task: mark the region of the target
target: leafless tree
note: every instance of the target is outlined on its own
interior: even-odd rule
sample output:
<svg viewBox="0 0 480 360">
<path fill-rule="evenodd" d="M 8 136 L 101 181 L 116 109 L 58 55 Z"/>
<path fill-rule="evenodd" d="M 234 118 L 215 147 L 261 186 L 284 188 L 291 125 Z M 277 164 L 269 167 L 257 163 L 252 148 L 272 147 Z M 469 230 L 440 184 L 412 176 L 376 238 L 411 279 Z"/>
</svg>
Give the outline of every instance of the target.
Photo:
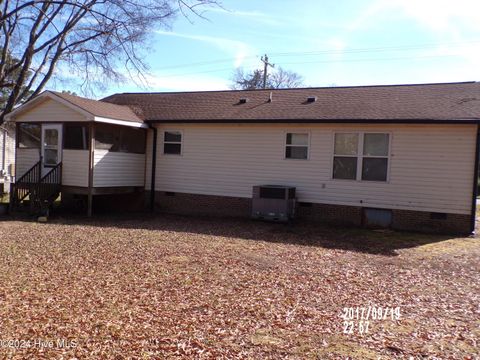
<svg viewBox="0 0 480 360">
<path fill-rule="evenodd" d="M 189 16 L 202 16 L 202 8 L 209 5 L 218 5 L 216 0 L 25 0 L 0 0 L 0 86 L 3 102 L 0 102 L 0 125 L 6 113 L 10 112 L 18 103 L 36 96 L 53 77 L 61 78 L 62 74 L 80 78 L 84 87 L 95 87 L 106 82 L 116 82 L 128 79 L 145 83 L 148 68 L 144 59 L 145 49 L 154 29 L 168 28 L 177 15 Z"/>
<path fill-rule="evenodd" d="M 297 73 L 291 71 L 285 70 L 280 67 L 270 75 L 270 86 L 273 88 L 296 88 L 304 86 L 303 81 L 303 77 Z"/>
<path fill-rule="evenodd" d="M 280 67 L 267 75 L 266 87 L 269 89 L 288 88 L 297 88 L 303 86 L 303 77 L 297 73 L 291 71 L 285 70 Z M 246 73 L 241 67 L 235 71 L 230 88 L 237 90 L 244 90 L 263 89 L 263 70 L 254 70 L 251 72 Z"/>
<path fill-rule="evenodd" d="M 248 90 L 261 89 L 263 86 L 263 71 L 259 70 L 255 70 L 249 73 L 245 73 L 244 68 L 237 68 L 233 76 L 231 87 L 234 90 Z"/>
</svg>

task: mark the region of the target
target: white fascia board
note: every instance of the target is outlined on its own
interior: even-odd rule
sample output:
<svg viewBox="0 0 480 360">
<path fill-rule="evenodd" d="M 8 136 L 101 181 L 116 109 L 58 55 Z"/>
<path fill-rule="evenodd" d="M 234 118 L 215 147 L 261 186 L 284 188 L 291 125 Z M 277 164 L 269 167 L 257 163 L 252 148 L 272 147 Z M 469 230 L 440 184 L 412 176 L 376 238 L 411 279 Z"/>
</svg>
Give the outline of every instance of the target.
<svg viewBox="0 0 480 360">
<path fill-rule="evenodd" d="M 93 119 L 94 122 L 96 122 L 112 124 L 124 126 L 128 126 L 138 128 L 148 128 L 148 125 L 144 123 L 130 121 L 113 119 L 109 118 L 99 117 L 95 116 Z"/>
</svg>

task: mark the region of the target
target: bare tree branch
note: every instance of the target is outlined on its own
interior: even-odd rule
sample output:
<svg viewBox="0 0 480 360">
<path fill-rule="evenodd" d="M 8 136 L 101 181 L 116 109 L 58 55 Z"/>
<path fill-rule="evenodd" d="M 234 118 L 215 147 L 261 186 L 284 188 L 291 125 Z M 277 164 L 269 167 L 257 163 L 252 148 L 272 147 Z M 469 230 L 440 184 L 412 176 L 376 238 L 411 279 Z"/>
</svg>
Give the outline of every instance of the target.
<svg viewBox="0 0 480 360">
<path fill-rule="evenodd" d="M 217 0 L 34 0 L 30 1 L 8 0 L 0 0 L 0 122 L 19 103 L 39 94 L 49 81 L 53 79 L 77 78 L 85 88 L 93 88 L 108 82 L 118 82 L 128 78 L 146 85 L 148 67 L 144 60 L 144 50 L 152 32 L 159 28 L 168 28 L 177 15 L 190 16 L 204 18 L 201 9 L 207 6 L 218 6 Z"/>
<path fill-rule="evenodd" d="M 285 70 L 279 67 L 272 73 L 267 74 L 267 88 L 271 89 L 284 88 L 297 88 L 303 86 L 303 77 L 297 73 L 291 71 Z M 249 73 L 245 73 L 240 67 L 234 74 L 232 80 L 231 89 L 244 90 L 263 89 L 263 70 L 255 70 Z"/>
</svg>

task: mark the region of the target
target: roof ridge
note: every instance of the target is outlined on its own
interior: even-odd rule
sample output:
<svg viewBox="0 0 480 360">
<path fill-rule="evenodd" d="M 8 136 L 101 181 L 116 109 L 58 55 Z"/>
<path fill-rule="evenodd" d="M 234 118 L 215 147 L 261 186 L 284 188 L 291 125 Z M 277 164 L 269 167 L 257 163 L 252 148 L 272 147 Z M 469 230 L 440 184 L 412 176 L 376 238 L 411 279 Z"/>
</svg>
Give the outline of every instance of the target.
<svg viewBox="0 0 480 360">
<path fill-rule="evenodd" d="M 52 90 L 46 90 L 46 91 L 58 96 L 67 101 L 69 101 L 69 98 L 75 98 L 91 102 L 100 102 L 103 104 L 107 104 L 126 107 L 130 108 L 129 107 L 128 105 L 122 105 L 108 102 L 102 101 L 104 99 L 94 99 L 81 96 Z"/>
<path fill-rule="evenodd" d="M 125 92 L 112 94 L 97 101 L 101 101 L 117 95 L 150 95 L 163 94 L 161 95 L 170 94 L 184 94 L 207 93 L 216 93 L 239 92 L 248 92 L 291 91 L 333 89 L 368 88 L 391 87 L 406 87 L 429 86 L 461 85 L 462 84 L 475 84 L 480 82 L 474 81 L 460 81 L 458 82 L 445 82 L 423 83 L 399 84 L 390 84 L 368 85 L 333 86 L 308 87 L 290 88 L 260 89 L 251 89 L 245 90 L 243 89 L 213 90 L 178 91 L 138 92 Z"/>
</svg>

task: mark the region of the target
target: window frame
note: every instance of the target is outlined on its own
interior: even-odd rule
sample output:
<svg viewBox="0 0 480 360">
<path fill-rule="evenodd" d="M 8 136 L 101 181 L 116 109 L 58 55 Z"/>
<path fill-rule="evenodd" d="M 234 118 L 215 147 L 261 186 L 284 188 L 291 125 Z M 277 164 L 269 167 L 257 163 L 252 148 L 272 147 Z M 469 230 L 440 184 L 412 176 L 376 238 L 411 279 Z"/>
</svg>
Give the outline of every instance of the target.
<svg viewBox="0 0 480 360">
<path fill-rule="evenodd" d="M 183 152 L 184 134 L 183 130 L 173 129 L 164 129 L 166 130 L 162 130 L 162 155 L 165 156 L 183 156 Z M 165 133 L 167 133 L 168 132 L 175 132 L 180 133 L 181 138 L 180 142 L 169 141 L 165 141 Z M 165 144 L 180 144 L 180 153 L 176 154 L 177 153 L 165 153 Z"/>
<path fill-rule="evenodd" d="M 288 130 L 283 132 L 283 158 L 284 160 L 301 161 L 305 161 L 310 160 L 310 151 L 311 133 L 310 131 L 300 130 Z M 287 147 L 306 147 L 307 149 L 307 157 L 305 158 L 295 158 L 287 157 L 286 154 Z M 287 138 L 288 134 L 306 134 L 307 136 L 307 145 L 297 145 L 287 144 Z"/>
<path fill-rule="evenodd" d="M 391 152 L 393 135 L 391 131 L 374 131 L 364 130 L 360 131 L 352 130 L 342 130 L 340 131 L 333 131 L 332 138 L 332 146 L 331 169 L 331 180 L 338 181 L 375 183 L 384 184 L 390 182 L 390 171 L 392 154 Z M 378 158 L 387 159 L 387 172 L 385 181 L 379 180 L 362 180 L 363 166 L 363 162 L 364 158 Z M 365 134 L 383 134 L 388 135 L 389 140 L 388 145 L 388 156 L 374 156 L 364 155 L 364 142 Z M 334 161 L 335 157 L 350 157 L 357 158 L 356 175 L 355 179 L 340 179 L 334 177 Z M 336 134 L 357 134 L 358 136 L 357 155 L 335 155 L 335 138 Z"/>
</svg>

